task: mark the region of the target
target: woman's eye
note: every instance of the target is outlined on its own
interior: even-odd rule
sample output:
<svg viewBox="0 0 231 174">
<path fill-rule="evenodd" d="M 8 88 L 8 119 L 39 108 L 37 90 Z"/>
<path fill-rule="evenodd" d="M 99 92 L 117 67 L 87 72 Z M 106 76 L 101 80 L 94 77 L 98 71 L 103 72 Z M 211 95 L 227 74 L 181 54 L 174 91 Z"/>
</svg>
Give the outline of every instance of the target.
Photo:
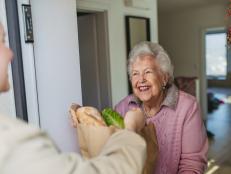
<svg viewBox="0 0 231 174">
<path fill-rule="evenodd" d="M 137 76 L 138 74 L 139 73 L 136 72 L 132 73 L 132 76 Z"/>
<path fill-rule="evenodd" d="M 144 73 L 148 74 L 153 73 L 151 72 L 153 71 L 149 70 Z"/>
</svg>

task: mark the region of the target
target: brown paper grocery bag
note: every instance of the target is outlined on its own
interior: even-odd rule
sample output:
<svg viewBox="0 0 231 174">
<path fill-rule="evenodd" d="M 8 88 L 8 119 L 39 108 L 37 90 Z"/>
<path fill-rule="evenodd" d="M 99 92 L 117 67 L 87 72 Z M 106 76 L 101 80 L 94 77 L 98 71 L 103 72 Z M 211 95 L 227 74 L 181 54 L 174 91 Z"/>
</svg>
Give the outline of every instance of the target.
<svg viewBox="0 0 231 174">
<path fill-rule="evenodd" d="M 94 126 L 86 125 L 78 123 L 77 125 L 78 143 L 79 141 L 80 151 L 81 153 L 84 158 L 87 159 L 97 156 L 101 151 L 104 145 L 107 141 L 109 137 L 119 129 L 113 126 L 108 127 L 104 126 L 98 127 L 100 126 Z M 158 151 L 158 147 L 155 128 L 154 129 L 154 125 L 150 124 L 146 126 L 145 126 L 140 133 L 140 134 L 145 140 L 147 144 L 147 157 L 145 165 L 143 170 L 143 174 L 152 174 L 154 169 L 157 157 Z"/>
<path fill-rule="evenodd" d="M 158 152 L 158 144 L 156 134 L 155 128 L 153 124 L 147 124 L 142 130 L 140 134 L 145 140 L 147 144 L 147 156 L 145 164 L 143 171 L 143 174 L 153 174 L 154 168 L 155 170 L 155 165 L 157 160 Z"/>
<path fill-rule="evenodd" d="M 80 151 L 83 157 L 87 159 L 97 156 L 100 152 L 102 148 L 112 134 L 118 130 L 116 127 L 112 126 L 108 127 L 104 126 L 96 126 L 86 125 L 78 123 L 77 126 L 77 130 L 79 146 L 80 146 Z"/>
</svg>

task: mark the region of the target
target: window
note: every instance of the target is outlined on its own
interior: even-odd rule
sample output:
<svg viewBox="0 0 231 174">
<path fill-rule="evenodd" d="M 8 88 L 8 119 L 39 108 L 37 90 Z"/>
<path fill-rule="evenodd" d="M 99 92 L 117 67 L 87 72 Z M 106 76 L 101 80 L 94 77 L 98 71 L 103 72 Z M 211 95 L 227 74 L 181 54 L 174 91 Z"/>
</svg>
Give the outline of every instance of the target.
<svg viewBox="0 0 231 174">
<path fill-rule="evenodd" d="M 223 29 L 223 31 L 219 31 L 207 32 L 205 37 L 206 51 L 206 71 L 207 79 L 218 79 L 223 80 L 221 79 L 226 79 L 227 73 L 227 56 L 226 37 L 226 33 Z"/>
</svg>

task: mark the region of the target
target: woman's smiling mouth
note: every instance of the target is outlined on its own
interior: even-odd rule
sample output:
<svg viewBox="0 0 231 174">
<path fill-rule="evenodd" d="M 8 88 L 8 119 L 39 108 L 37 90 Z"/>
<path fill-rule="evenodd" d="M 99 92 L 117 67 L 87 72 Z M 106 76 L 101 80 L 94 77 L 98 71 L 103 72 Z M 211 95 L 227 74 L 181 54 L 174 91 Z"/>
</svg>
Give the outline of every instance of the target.
<svg viewBox="0 0 231 174">
<path fill-rule="evenodd" d="M 150 89 L 150 86 L 139 86 L 138 88 L 140 92 L 144 92 Z"/>
</svg>

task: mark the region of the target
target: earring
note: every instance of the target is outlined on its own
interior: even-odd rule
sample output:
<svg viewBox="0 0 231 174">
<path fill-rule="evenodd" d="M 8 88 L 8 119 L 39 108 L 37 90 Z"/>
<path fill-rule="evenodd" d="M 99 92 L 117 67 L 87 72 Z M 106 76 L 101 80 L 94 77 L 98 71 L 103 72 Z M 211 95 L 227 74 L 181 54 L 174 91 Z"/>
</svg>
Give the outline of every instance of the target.
<svg viewBox="0 0 231 174">
<path fill-rule="evenodd" d="M 166 88 L 166 86 L 165 82 L 162 86 L 162 87 L 163 92 Z"/>
</svg>

